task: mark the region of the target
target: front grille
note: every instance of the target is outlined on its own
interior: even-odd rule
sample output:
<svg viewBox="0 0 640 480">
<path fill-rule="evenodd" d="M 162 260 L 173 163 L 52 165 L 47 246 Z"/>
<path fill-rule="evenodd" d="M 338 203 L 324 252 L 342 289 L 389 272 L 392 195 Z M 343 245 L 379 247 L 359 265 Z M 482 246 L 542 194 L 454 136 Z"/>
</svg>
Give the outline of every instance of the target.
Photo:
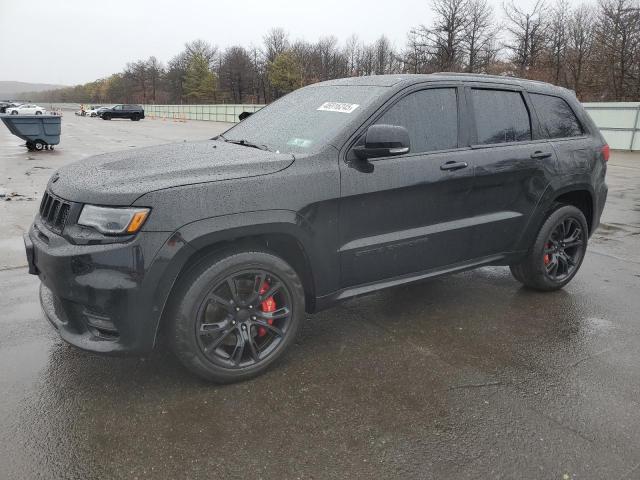
<svg viewBox="0 0 640 480">
<path fill-rule="evenodd" d="M 70 202 L 65 201 L 53 195 L 49 192 L 45 192 L 39 210 L 42 222 L 53 231 L 60 234 L 63 230 L 66 224 L 70 212 L 71 206 Z"/>
</svg>

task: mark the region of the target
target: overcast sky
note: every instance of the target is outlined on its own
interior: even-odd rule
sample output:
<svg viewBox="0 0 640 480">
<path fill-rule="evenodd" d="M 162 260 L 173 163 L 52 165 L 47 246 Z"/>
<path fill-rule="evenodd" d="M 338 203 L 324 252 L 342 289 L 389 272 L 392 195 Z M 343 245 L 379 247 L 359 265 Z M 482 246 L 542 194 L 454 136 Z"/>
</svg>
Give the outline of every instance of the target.
<svg viewBox="0 0 640 480">
<path fill-rule="evenodd" d="M 283 27 L 293 39 L 299 38 L 314 41 L 322 36 L 335 35 L 342 42 L 354 32 L 367 43 L 384 34 L 399 48 L 404 46 L 407 33 L 412 26 L 430 23 L 429 0 L 234 0 L 227 1 L 180 0 L 0 0 L 0 80 L 7 80 L 71 85 L 91 81 L 122 70 L 126 63 L 154 55 L 164 62 L 181 50 L 185 42 L 199 38 L 223 48 L 234 45 L 260 45 L 264 34 L 272 27 Z M 489 0 L 500 13 L 501 0 Z M 531 5 L 535 0 L 518 0 L 518 5 Z"/>
</svg>

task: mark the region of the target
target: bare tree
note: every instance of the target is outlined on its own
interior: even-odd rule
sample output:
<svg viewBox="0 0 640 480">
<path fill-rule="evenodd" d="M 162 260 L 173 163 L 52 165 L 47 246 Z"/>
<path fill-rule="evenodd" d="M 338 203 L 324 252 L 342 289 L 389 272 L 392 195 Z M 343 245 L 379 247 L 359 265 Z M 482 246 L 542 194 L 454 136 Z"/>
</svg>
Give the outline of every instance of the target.
<svg viewBox="0 0 640 480">
<path fill-rule="evenodd" d="M 407 43 L 405 49 L 402 54 L 403 71 L 407 73 L 417 74 L 420 73 L 427 73 L 428 69 L 428 64 L 429 58 L 426 50 L 422 44 L 420 36 L 413 31 L 410 31 L 407 35 Z"/>
<path fill-rule="evenodd" d="M 394 73 L 396 70 L 396 54 L 390 42 L 386 36 L 383 35 L 374 42 L 375 62 L 374 70 L 375 74 L 385 74 Z"/>
<path fill-rule="evenodd" d="M 263 41 L 265 49 L 265 58 L 267 62 L 273 62 L 278 55 L 285 52 L 289 47 L 288 35 L 284 29 L 280 28 L 273 28 L 263 37 Z"/>
<path fill-rule="evenodd" d="M 344 49 L 343 54 L 347 62 L 347 76 L 359 76 L 360 74 L 359 67 L 361 51 L 361 45 L 359 39 L 357 35 L 353 34 L 346 40 Z"/>
<path fill-rule="evenodd" d="M 432 7 L 435 17 L 433 23 L 428 26 L 422 25 L 412 31 L 419 40 L 419 46 L 425 49 L 427 55 L 433 58 L 436 69 L 444 71 L 457 71 L 461 69 L 465 35 L 469 19 L 469 0 L 433 0 Z"/>
<path fill-rule="evenodd" d="M 598 25 L 597 40 L 598 55 L 606 69 L 601 73 L 609 79 L 603 87 L 605 94 L 616 100 L 632 99 L 631 93 L 638 94 L 640 78 L 638 76 L 638 45 L 639 41 L 640 13 L 637 0 L 601 0 L 597 24 Z M 606 90 L 612 91 L 607 95 Z"/>
<path fill-rule="evenodd" d="M 156 101 L 157 91 L 160 83 L 164 75 L 164 68 L 162 64 L 155 56 L 150 56 L 146 63 L 147 71 L 151 89 L 151 100 L 154 104 Z"/>
<path fill-rule="evenodd" d="M 507 22 L 505 27 L 510 37 L 504 45 L 511 54 L 510 59 L 516 68 L 518 75 L 527 76 L 527 72 L 531 69 L 538 66 L 538 61 L 545 48 L 546 36 L 546 27 L 543 16 L 544 4 L 542 0 L 538 0 L 530 11 L 525 11 L 512 0 L 508 4 L 503 4 L 503 8 Z"/>
<path fill-rule="evenodd" d="M 585 76 L 591 64 L 595 37 L 595 20 L 593 11 L 591 7 L 586 5 L 582 5 L 574 10 L 571 14 L 569 21 L 567 36 L 567 50 L 565 63 L 570 79 L 570 87 L 573 88 L 579 98 L 583 95 L 583 85 Z"/>
<path fill-rule="evenodd" d="M 469 0 L 467 9 L 468 11 L 468 20 L 465 25 L 462 46 L 465 56 L 465 70 L 472 73 L 485 71 L 488 65 L 494 58 L 497 52 L 495 38 L 497 37 L 500 27 L 495 20 L 492 7 L 488 4 L 487 0 Z"/>
<path fill-rule="evenodd" d="M 547 34 L 551 72 L 551 81 L 558 85 L 567 85 L 565 66 L 566 58 L 566 54 L 568 46 L 568 31 L 571 14 L 571 7 L 568 0 L 557 0 L 550 12 L 547 30 Z"/>
<path fill-rule="evenodd" d="M 124 71 L 124 77 L 130 80 L 135 87 L 136 93 L 132 92 L 131 91 L 129 96 L 133 93 L 134 95 L 137 93 L 136 97 L 143 103 L 146 103 L 147 97 L 147 91 L 149 80 L 149 74 L 146 61 L 141 60 L 132 63 L 128 63 Z"/>
<path fill-rule="evenodd" d="M 246 50 L 240 46 L 235 46 L 227 49 L 222 56 L 222 61 L 219 72 L 220 83 L 223 90 L 229 94 L 229 98 L 233 103 L 240 104 L 246 100 L 247 96 L 253 89 L 254 77 L 254 70 L 252 64 L 251 58 Z"/>
<path fill-rule="evenodd" d="M 188 58 L 198 55 L 202 55 L 206 60 L 211 68 L 215 67 L 215 63 L 218 55 L 218 47 L 211 44 L 201 39 L 196 40 L 192 41 L 185 44 L 185 53 Z"/>
</svg>

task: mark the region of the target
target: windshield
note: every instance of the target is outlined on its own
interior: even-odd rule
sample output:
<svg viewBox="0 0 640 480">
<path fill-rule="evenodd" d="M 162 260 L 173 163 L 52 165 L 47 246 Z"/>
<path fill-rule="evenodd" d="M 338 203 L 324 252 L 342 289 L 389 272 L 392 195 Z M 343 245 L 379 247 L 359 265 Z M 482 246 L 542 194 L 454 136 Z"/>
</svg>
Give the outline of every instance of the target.
<svg viewBox="0 0 640 480">
<path fill-rule="evenodd" d="M 314 152 L 334 138 L 339 132 L 355 119 L 362 110 L 373 102 L 384 91 L 384 87 L 364 86 L 313 86 L 299 89 L 260 110 L 228 130 L 223 135 L 224 140 L 236 142 L 244 141 L 256 145 L 264 146 L 273 151 L 283 153 L 307 153 Z"/>
</svg>

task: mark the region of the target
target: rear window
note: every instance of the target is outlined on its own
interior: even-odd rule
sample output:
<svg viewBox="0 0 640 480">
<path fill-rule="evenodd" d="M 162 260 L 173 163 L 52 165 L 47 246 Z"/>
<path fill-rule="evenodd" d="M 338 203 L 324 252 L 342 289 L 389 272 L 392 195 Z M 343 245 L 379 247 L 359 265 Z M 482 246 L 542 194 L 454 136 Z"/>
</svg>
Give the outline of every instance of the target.
<svg viewBox="0 0 640 480">
<path fill-rule="evenodd" d="M 529 94 L 535 109 L 541 121 L 545 126 L 550 138 L 562 138 L 578 136 L 583 134 L 582 126 L 571 108 L 564 99 L 548 95 L 540 94 Z"/>
<path fill-rule="evenodd" d="M 472 95 L 477 133 L 477 144 L 507 143 L 531 140 L 531 133 L 530 118 L 521 93 L 510 91 L 482 89 L 472 89 Z"/>
</svg>

